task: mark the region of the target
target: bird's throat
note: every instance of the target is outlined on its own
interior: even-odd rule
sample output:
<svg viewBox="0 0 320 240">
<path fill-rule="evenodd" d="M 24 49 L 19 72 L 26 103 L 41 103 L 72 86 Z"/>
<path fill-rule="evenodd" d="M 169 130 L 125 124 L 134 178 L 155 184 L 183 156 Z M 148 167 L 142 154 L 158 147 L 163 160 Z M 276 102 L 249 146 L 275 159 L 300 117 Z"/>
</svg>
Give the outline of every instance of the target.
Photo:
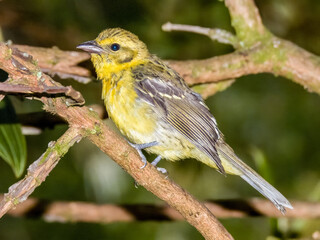
<svg viewBox="0 0 320 240">
<path fill-rule="evenodd" d="M 109 63 L 101 64 L 95 64 L 96 69 L 98 78 L 102 80 L 103 84 L 103 88 L 102 97 L 104 98 L 106 94 L 108 94 L 111 89 L 115 88 L 119 90 L 121 90 L 118 88 L 126 87 L 132 84 L 133 84 L 134 78 L 132 78 L 132 69 L 139 65 L 144 63 L 144 61 L 138 60 L 133 60 L 131 61 L 126 63 L 118 64 Z"/>
</svg>

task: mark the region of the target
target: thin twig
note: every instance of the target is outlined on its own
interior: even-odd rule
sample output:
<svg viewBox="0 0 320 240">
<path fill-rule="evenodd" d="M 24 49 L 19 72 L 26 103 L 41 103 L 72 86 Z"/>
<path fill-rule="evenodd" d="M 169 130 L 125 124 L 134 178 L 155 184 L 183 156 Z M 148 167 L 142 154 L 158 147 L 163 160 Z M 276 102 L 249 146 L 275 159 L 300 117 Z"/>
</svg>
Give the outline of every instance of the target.
<svg viewBox="0 0 320 240">
<path fill-rule="evenodd" d="M 169 22 L 166 23 L 162 25 L 162 30 L 165 31 L 169 32 L 174 31 L 180 31 L 191 32 L 201 34 L 207 36 L 213 40 L 217 41 L 221 43 L 228 44 L 232 45 L 234 48 L 238 48 L 239 43 L 237 37 L 231 33 L 225 30 L 216 28 L 207 28 L 198 26 L 181 24 L 173 24 Z"/>
<path fill-rule="evenodd" d="M 3 93 L 10 94 L 14 93 L 27 94 L 33 94 L 37 93 L 42 94 L 46 94 L 53 95 L 62 94 L 71 98 L 80 105 L 83 105 L 85 101 L 84 100 L 82 96 L 79 92 L 74 90 L 71 86 L 63 87 L 65 86 L 36 86 L 20 85 L 10 84 L 6 82 L 4 83 L 0 83 L 0 92 Z"/>
</svg>

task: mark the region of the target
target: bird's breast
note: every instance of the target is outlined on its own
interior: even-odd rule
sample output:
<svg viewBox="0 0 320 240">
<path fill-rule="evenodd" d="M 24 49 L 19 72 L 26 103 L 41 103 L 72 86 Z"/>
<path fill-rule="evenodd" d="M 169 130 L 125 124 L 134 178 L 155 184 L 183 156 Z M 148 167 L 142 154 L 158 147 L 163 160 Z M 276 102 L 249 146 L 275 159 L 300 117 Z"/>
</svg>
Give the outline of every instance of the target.
<svg viewBox="0 0 320 240">
<path fill-rule="evenodd" d="M 112 84 L 106 81 L 103 82 L 103 96 L 107 111 L 109 116 L 113 121 L 119 130 L 131 141 L 135 143 L 145 143 L 149 141 L 151 142 L 152 136 L 156 130 L 156 117 L 157 117 L 152 108 L 149 104 L 143 101 L 139 100 L 134 88 L 133 83 L 128 80 L 124 79 L 120 79 L 120 80 Z"/>
</svg>

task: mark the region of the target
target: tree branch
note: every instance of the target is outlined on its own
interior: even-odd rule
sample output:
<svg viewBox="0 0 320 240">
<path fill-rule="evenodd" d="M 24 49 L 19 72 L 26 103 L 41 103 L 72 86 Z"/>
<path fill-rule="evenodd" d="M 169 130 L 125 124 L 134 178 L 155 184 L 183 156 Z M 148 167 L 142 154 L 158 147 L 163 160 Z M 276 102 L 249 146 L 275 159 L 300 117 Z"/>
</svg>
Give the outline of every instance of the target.
<svg viewBox="0 0 320 240">
<path fill-rule="evenodd" d="M 22 94 L 30 94 L 34 95 L 37 93 L 45 94 L 50 95 L 56 95 L 61 94 L 65 96 L 69 97 L 80 105 L 83 105 L 85 101 L 80 93 L 76 91 L 70 86 L 65 87 L 61 86 L 58 87 L 54 86 L 36 86 L 20 85 L 16 85 L 5 83 L 1 83 L 0 81 L 0 92 L 3 92 L 7 94 L 19 93 Z"/>
<path fill-rule="evenodd" d="M 206 28 L 198 26 L 187 25 L 181 24 L 173 24 L 169 22 L 165 23 L 167 24 L 162 25 L 162 30 L 165 31 L 169 32 L 174 31 L 180 31 L 191 32 L 201 34 L 209 37 L 213 40 L 215 40 L 221 43 L 228 44 L 232 45 L 235 48 L 237 48 L 239 43 L 237 37 L 235 36 L 231 33 L 225 30 L 221 29 Z"/>
<path fill-rule="evenodd" d="M 23 45 L 13 45 L 20 50 L 31 55 L 37 60 L 42 71 L 52 76 L 57 75 L 62 79 L 67 78 L 72 78 L 80 82 L 85 84 L 91 81 L 92 76 L 89 70 L 83 67 L 76 66 L 81 62 L 82 62 L 91 58 L 87 53 L 72 51 L 63 51 L 56 47 L 48 48 L 34 47 Z"/>
<path fill-rule="evenodd" d="M 142 171 L 141 167 L 142 163 L 138 154 L 126 141 L 111 130 L 103 123 L 96 113 L 86 107 L 68 107 L 65 97 L 59 97 L 52 99 L 42 96 L 39 100 L 43 102 L 45 110 L 58 115 L 66 121 L 67 121 L 72 129 L 79 129 L 82 136 L 88 136 L 89 140 L 91 141 L 107 154 L 133 177 L 137 183 L 153 193 L 161 199 L 180 212 L 183 217 L 191 224 L 207 239 L 233 239 L 227 231 L 208 209 L 204 205 L 200 203 L 184 190 L 165 176 L 157 171 L 150 163 Z M 48 76 L 43 73 L 43 79 L 39 82 L 36 75 L 26 73 L 29 72 L 38 72 L 39 70 L 31 61 L 23 60 L 22 64 L 29 71 L 23 71 L 12 64 L 11 58 L 13 53 L 6 45 L 0 42 L 0 67 L 5 71 L 9 73 L 9 77 L 15 84 L 21 81 L 26 82 L 31 86 L 38 86 L 41 82 L 47 86 L 61 86 Z M 4 213 L 14 206 L 14 201 L 9 200 L 10 203 L 1 211 Z M 34 187 L 38 186 L 38 181 L 31 183 Z M 7 197 L 4 201 L 8 202 Z M 20 193 L 19 195 L 25 196 Z"/>
<path fill-rule="evenodd" d="M 181 73 L 186 81 L 191 85 L 203 83 L 220 81 L 223 79 L 237 78 L 245 75 L 261 73 L 272 73 L 277 75 L 286 77 L 301 85 L 310 91 L 320 94 L 320 58 L 310 53 L 287 41 L 274 37 L 267 45 L 260 45 L 244 51 L 237 51 L 231 54 L 229 54 L 204 60 L 174 61 L 170 61 L 170 65 L 176 70 Z"/>
<path fill-rule="evenodd" d="M 30 194 L 43 182 L 51 171 L 56 165 L 60 159 L 62 157 L 66 154 L 71 146 L 76 142 L 81 140 L 81 136 L 78 129 L 71 127 L 65 132 L 63 136 L 58 139 L 57 142 L 50 142 L 46 151 L 39 159 L 29 166 L 28 171 L 24 179 L 21 180 L 10 187 L 8 193 L 4 195 L 4 197 L 0 203 L 0 218 L 9 210 L 27 199 Z"/>
<path fill-rule="evenodd" d="M 32 216 L 32 218 L 41 218 L 47 221 L 54 222 L 84 222 L 105 223 L 120 222 L 143 221 L 180 221 L 184 219 L 176 210 L 166 205 L 138 204 L 128 205 L 106 204 L 98 204 L 81 202 L 48 201 L 30 198 L 13 210 L 9 211 L 8 214 L 18 217 L 25 217 Z M 263 199 L 253 198 L 246 200 L 223 200 L 204 202 L 205 206 L 218 218 L 233 218 L 256 217 L 266 216 L 276 218 L 284 216 L 275 209 L 270 201 Z M 294 207 L 295 211 L 290 211 L 286 214 L 285 218 L 296 218 L 315 219 L 320 218 L 320 204 L 315 202 L 307 202 L 291 201 Z"/>
<path fill-rule="evenodd" d="M 231 23 L 234 28 L 236 32 L 237 37 L 240 42 L 240 47 L 249 47 L 253 45 L 258 42 L 260 38 L 264 38 L 270 34 L 263 25 L 259 12 L 253 0 L 236 0 L 238 1 L 230 0 L 225 0 L 225 4 L 230 12 L 231 19 Z"/>
</svg>

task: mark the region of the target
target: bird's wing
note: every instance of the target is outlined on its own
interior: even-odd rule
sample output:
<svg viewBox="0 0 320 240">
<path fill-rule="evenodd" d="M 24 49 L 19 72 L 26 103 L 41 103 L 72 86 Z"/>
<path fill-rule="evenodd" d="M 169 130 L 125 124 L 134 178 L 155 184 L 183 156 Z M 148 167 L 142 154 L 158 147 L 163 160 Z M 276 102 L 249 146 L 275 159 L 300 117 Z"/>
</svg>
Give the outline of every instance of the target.
<svg viewBox="0 0 320 240">
<path fill-rule="evenodd" d="M 211 158 L 215 163 L 219 171 L 224 174 L 225 172 L 215 146 L 218 138 L 219 140 L 219 131 L 217 128 L 215 120 L 200 95 L 192 91 L 185 83 L 178 73 L 162 64 L 150 66 L 142 66 L 132 71 L 136 80 L 135 85 L 135 90 L 140 98 L 147 102 L 155 107 L 156 111 L 160 116 L 164 120 L 173 127 L 197 147 Z M 155 67 L 160 69 L 154 69 Z"/>
</svg>

